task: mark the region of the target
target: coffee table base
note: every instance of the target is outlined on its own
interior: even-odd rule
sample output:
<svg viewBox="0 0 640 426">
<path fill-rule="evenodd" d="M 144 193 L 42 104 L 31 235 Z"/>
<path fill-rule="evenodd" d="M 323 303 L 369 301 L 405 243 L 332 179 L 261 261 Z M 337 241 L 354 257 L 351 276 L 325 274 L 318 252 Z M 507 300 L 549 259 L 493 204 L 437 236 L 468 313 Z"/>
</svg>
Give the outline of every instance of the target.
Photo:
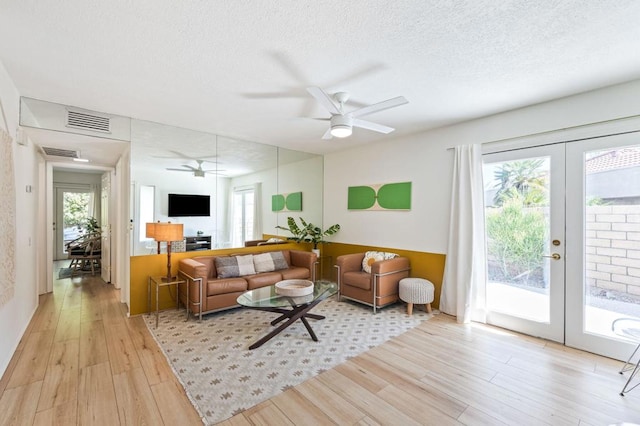
<svg viewBox="0 0 640 426">
<path fill-rule="evenodd" d="M 304 325 L 309 334 L 314 341 L 318 341 L 318 339 L 307 320 L 309 318 L 319 320 L 324 319 L 324 316 L 309 313 L 310 310 L 318 304 L 321 300 L 319 299 L 309 304 L 290 308 L 292 309 L 264 307 L 254 307 L 250 308 L 283 314 L 271 322 L 271 325 L 275 325 L 287 319 L 288 320 L 254 343 L 249 348 L 250 350 L 258 348 L 290 326 L 299 319 Z"/>
</svg>

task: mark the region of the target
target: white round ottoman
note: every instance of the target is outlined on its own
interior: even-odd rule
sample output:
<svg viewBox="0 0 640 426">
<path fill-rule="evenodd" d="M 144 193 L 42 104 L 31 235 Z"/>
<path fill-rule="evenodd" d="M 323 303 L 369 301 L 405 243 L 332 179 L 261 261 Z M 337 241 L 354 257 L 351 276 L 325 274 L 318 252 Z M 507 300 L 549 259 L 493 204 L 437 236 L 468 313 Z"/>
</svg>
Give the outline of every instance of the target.
<svg viewBox="0 0 640 426">
<path fill-rule="evenodd" d="M 407 314 L 412 316 L 413 304 L 424 304 L 427 312 L 432 313 L 431 304 L 434 299 L 434 285 L 428 280 L 420 278 L 404 278 L 399 281 L 399 296 L 402 301 L 407 302 Z"/>
</svg>

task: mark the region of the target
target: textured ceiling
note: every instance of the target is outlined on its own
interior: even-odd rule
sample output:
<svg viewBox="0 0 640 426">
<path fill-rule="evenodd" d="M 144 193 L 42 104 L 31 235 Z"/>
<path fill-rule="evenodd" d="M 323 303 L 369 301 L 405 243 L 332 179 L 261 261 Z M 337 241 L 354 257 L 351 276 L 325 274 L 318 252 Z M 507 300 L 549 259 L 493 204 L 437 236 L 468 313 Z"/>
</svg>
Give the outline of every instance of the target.
<svg viewBox="0 0 640 426">
<path fill-rule="evenodd" d="M 0 0 L 0 59 L 23 96 L 220 134 L 226 136 L 318 153 L 329 152 L 500 112 L 613 84 L 640 78 L 640 0 L 464 0 L 399 1 L 353 0 L 276 1 L 70 0 L 51 2 L 35 0 Z M 404 95 L 410 104 L 368 116 L 368 120 L 395 127 L 397 131 L 386 136 L 357 128 L 349 139 L 320 140 L 328 124 L 299 117 L 329 117 L 305 92 L 305 87 L 316 84 L 329 92 L 350 91 L 352 108 Z"/>
</svg>

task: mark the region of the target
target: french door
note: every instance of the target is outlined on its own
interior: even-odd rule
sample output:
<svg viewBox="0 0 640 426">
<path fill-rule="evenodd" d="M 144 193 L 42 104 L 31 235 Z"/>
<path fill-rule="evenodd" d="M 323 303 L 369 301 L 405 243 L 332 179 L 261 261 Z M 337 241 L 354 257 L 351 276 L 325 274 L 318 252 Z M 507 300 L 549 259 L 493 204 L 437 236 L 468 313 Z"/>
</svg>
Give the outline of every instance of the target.
<svg viewBox="0 0 640 426">
<path fill-rule="evenodd" d="M 484 156 L 485 208 L 487 250 L 487 322 L 499 326 L 563 343 L 570 346 L 618 359 L 627 359 L 634 345 L 612 333 L 612 323 L 618 318 L 634 318 L 640 320 L 640 135 L 627 134 L 517 150 Z"/>
<path fill-rule="evenodd" d="M 640 134 L 633 133 L 588 140 L 567 144 L 567 236 L 567 248 L 568 258 L 566 278 L 566 345 L 618 359 L 627 359 L 635 346 L 612 333 L 612 322 L 619 318 L 635 318 L 640 326 Z"/>
<path fill-rule="evenodd" d="M 487 323 L 560 342 L 564 340 L 565 205 L 564 200 L 565 176 L 564 145 L 550 145 L 492 154 L 483 156 L 483 176 L 485 191 L 485 216 L 487 259 L 487 280 L 486 285 Z"/>
</svg>

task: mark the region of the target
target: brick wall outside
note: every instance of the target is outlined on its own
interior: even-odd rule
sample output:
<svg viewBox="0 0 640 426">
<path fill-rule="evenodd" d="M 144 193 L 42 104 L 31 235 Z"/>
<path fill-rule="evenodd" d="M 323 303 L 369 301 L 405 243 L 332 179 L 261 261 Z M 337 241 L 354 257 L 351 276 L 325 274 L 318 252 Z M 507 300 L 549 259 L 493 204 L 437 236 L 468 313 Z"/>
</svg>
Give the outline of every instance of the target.
<svg viewBox="0 0 640 426">
<path fill-rule="evenodd" d="M 640 205 L 621 205 L 617 206 L 588 206 L 586 212 L 586 276 L 588 285 L 605 290 L 612 290 L 633 295 L 640 296 Z"/>
</svg>

